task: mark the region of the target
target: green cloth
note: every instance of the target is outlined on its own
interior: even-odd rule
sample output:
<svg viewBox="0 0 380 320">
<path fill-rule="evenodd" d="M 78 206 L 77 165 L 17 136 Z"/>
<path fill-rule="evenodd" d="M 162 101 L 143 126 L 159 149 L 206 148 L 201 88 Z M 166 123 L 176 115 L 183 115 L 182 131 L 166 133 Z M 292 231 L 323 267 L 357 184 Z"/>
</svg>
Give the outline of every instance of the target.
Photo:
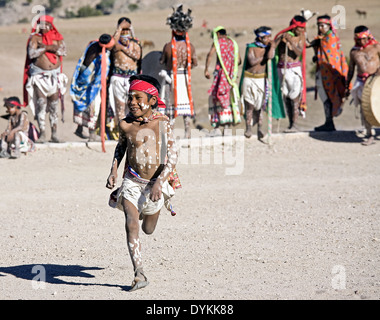
<svg viewBox="0 0 380 320">
<path fill-rule="evenodd" d="M 277 50 L 276 51 L 275 57 L 271 60 L 272 66 L 272 78 L 270 79 L 272 86 L 272 118 L 277 119 L 285 118 L 286 116 L 284 108 L 282 94 L 281 89 L 281 85 L 277 69 L 277 65 L 279 60 L 279 56 Z"/>
<path fill-rule="evenodd" d="M 277 49 L 276 48 L 276 53 L 275 57 L 271 60 L 272 66 L 272 75 L 271 79 L 267 79 L 269 80 L 272 87 L 272 118 L 276 119 L 285 118 L 285 112 L 282 99 L 281 86 L 277 70 L 277 64 L 279 60 Z M 239 89 L 242 95 L 242 86 L 244 78 L 244 72 L 245 72 L 249 48 L 259 47 L 255 43 L 247 44 L 245 54 L 240 82 Z M 265 71 L 268 73 L 268 70 Z"/>
</svg>

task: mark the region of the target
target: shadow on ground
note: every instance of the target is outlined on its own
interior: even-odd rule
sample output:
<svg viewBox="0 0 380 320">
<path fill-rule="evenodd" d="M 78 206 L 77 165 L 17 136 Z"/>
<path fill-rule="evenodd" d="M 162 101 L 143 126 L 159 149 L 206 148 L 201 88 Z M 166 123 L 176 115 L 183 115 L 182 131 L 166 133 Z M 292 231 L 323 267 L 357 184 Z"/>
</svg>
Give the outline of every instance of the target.
<svg viewBox="0 0 380 320">
<path fill-rule="evenodd" d="M 96 277 L 86 271 L 99 271 L 105 268 L 93 267 L 86 267 L 78 265 L 68 265 L 46 264 L 30 264 L 26 265 L 22 265 L 6 267 L 0 267 L 0 272 L 0 276 L 6 276 L 1 274 L 2 273 L 12 275 L 18 278 L 26 280 L 43 281 L 50 284 L 75 285 L 86 286 L 95 286 L 118 287 L 127 292 L 131 287 L 112 284 L 90 283 L 70 281 L 65 281 L 59 277 L 72 277 L 90 279 Z"/>
<path fill-rule="evenodd" d="M 364 137 L 360 136 L 357 132 L 353 131 L 344 131 L 322 132 L 318 132 L 312 131 L 308 133 L 310 137 L 317 140 L 329 142 L 344 143 L 359 143 L 363 142 Z M 376 131 L 376 140 L 379 140 L 380 129 Z"/>
</svg>

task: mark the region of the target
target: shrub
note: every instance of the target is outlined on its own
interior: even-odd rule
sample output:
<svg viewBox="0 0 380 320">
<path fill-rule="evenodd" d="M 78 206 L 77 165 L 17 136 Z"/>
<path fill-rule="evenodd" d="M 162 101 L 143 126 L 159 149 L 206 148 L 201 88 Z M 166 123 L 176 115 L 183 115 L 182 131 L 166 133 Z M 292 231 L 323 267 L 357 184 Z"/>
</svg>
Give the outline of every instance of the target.
<svg viewBox="0 0 380 320">
<path fill-rule="evenodd" d="M 138 9 L 138 5 L 136 4 L 129 4 L 128 7 L 128 9 L 132 12 L 137 10 Z"/>
<path fill-rule="evenodd" d="M 102 15 L 102 13 L 101 11 L 91 7 L 92 6 L 87 5 L 80 8 L 77 13 L 77 17 L 84 17 L 97 16 Z"/>
</svg>

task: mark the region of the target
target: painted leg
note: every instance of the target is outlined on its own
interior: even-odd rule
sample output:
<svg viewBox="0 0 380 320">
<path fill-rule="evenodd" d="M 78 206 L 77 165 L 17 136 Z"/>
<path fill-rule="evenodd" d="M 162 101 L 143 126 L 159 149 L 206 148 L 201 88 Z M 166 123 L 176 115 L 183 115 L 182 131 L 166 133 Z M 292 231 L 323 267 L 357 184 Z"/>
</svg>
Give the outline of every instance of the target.
<svg viewBox="0 0 380 320">
<path fill-rule="evenodd" d="M 131 291 L 145 287 L 148 283 L 147 279 L 144 274 L 143 269 L 143 265 L 141 251 L 141 243 L 139 237 L 139 213 L 136 208 L 132 203 L 125 199 L 123 199 L 123 205 L 126 221 L 125 226 L 128 249 L 134 270 L 135 276 L 131 286 Z"/>
<path fill-rule="evenodd" d="M 58 111 L 59 103 L 58 94 L 56 94 L 48 99 L 48 107 L 49 117 L 51 128 L 51 139 L 48 141 L 54 143 L 58 143 L 62 142 L 58 139 L 57 133 L 58 123 Z"/>
<path fill-rule="evenodd" d="M 244 134 L 246 138 L 250 138 L 251 137 L 253 133 L 252 132 L 253 112 L 253 107 L 251 104 L 244 100 L 245 107 L 246 111 L 246 130 Z"/>
<path fill-rule="evenodd" d="M 254 110 L 253 113 L 253 125 L 257 124 L 257 136 L 260 141 L 264 138 L 264 133 L 262 130 L 263 119 L 261 109 L 259 110 Z"/>
<path fill-rule="evenodd" d="M 190 139 L 190 127 L 191 117 L 189 116 L 185 116 L 183 117 L 184 123 L 185 133 L 184 138 L 186 139 Z"/>
</svg>

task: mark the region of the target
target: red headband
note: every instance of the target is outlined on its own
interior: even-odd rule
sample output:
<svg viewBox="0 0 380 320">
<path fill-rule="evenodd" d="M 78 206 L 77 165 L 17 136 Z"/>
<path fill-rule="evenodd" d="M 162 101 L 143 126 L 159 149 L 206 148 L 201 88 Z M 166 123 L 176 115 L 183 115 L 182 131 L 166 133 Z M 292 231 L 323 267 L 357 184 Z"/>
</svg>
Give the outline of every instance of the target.
<svg viewBox="0 0 380 320">
<path fill-rule="evenodd" d="M 164 102 L 160 99 L 158 91 L 156 87 L 149 83 L 141 80 L 133 80 L 131 84 L 129 90 L 130 91 L 134 90 L 139 91 L 141 91 L 152 95 L 156 97 L 158 101 L 158 106 L 161 108 L 166 108 L 166 106 Z"/>
<path fill-rule="evenodd" d="M 298 27 L 306 28 L 306 22 L 303 22 L 297 21 L 293 18 L 291 22 L 291 25 L 295 25 L 293 26 Z"/>
<path fill-rule="evenodd" d="M 320 18 L 322 19 L 318 19 L 317 22 L 318 23 L 322 23 L 331 25 L 331 20 L 326 18 Z"/>
<path fill-rule="evenodd" d="M 3 102 L 8 103 L 14 106 L 19 107 L 24 107 L 23 105 L 14 100 L 6 100 Z"/>
<path fill-rule="evenodd" d="M 365 31 L 357 33 L 355 33 L 355 39 L 369 38 L 373 38 L 371 36 L 371 34 L 370 30 L 365 30 Z"/>
<path fill-rule="evenodd" d="M 306 28 L 306 22 L 303 22 L 297 21 L 293 18 L 291 21 L 290 26 L 287 28 L 279 32 L 275 37 L 275 39 L 281 34 L 289 31 L 295 29 L 293 28 L 299 27 Z"/>
</svg>

